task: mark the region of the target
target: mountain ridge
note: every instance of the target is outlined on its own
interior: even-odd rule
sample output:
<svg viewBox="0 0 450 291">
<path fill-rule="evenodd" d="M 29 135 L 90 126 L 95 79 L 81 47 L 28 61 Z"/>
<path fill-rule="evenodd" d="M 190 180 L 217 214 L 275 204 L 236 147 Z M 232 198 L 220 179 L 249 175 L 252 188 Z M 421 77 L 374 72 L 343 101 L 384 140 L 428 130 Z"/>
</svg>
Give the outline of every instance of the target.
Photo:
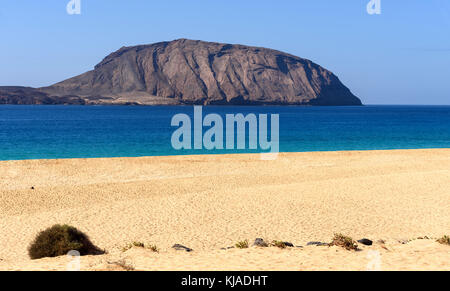
<svg viewBox="0 0 450 291">
<path fill-rule="evenodd" d="M 266 48 L 183 39 L 144 45 L 123 47 L 107 56 L 90 71 L 46 87 L 39 88 L 19 87 L 0 87 L 0 104 L 124 104 L 147 105 L 310 105 L 362 105 L 361 100 L 350 92 L 333 73 L 309 60 L 279 51 Z"/>
</svg>

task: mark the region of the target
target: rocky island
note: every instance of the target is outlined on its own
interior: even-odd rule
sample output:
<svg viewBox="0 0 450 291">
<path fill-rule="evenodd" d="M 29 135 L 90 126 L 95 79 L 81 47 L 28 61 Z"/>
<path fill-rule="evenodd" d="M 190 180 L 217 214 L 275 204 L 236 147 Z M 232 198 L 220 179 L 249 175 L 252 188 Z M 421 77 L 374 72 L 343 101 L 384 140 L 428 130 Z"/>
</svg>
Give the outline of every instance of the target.
<svg viewBox="0 0 450 291">
<path fill-rule="evenodd" d="M 174 41 L 128 47 L 124 47 L 104 58 L 93 70 L 50 86 L 41 88 L 19 87 L 0 87 L 0 104 L 69 104 L 88 105 L 93 104 L 166 105 L 289 105 L 334 106 L 362 105 L 361 100 L 357 97 L 331 72 L 309 60 L 271 49 L 182 39 Z"/>
</svg>

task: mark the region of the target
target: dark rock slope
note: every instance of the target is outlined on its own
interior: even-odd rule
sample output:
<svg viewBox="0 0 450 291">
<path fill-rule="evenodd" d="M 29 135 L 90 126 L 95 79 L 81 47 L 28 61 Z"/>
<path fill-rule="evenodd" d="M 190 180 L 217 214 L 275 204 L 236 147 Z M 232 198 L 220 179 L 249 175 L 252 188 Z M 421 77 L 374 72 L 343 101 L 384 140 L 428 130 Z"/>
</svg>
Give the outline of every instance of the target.
<svg viewBox="0 0 450 291">
<path fill-rule="evenodd" d="M 52 96 L 38 89 L 28 87 L 10 86 L 5 87 L 0 87 L 0 104 L 5 104 L 28 105 L 47 105 L 64 104 L 68 104 L 75 105 L 73 104 L 83 105 L 86 103 L 84 99 L 77 96 Z"/>
<path fill-rule="evenodd" d="M 124 47 L 108 56 L 91 71 L 48 87 L 36 89 L 25 88 L 30 94 L 23 93 L 23 98 L 9 96 L 0 90 L 0 103 L 33 103 L 62 103 L 87 104 L 106 104 L 113 103 L 124 104 L 190 104 L 245 105 L 249 104 L 312 105 L 361 105 L 361 101 L 346 88 L 333 73 L 308 60 L 270 49 L 181 39 L 176 41 L 129 47 Z"/>
</svg>

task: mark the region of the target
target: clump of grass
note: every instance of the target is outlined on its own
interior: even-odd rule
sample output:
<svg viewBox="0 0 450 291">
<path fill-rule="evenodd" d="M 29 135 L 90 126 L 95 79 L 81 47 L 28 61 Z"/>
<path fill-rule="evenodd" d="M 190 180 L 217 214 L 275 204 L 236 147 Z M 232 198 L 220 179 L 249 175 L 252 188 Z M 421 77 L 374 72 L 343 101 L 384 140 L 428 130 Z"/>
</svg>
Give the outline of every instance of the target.
<svg viewBox="0 0 450 291">
<path fill-rule="evenodd" d="M 134 247 L 139 248 L 145 248 L 153 251 L 154 252 L 159 252 L 159 248 L 155 245 L 145 245 L 144 243 L 135 241 L 133 242 L 128 244 L 122 248 L 122 252 L 125 252 L 129 250 Z"/>
<path fill-rule="evenodd" d="M 131 266 L 133 265 L 127 263 L 124 259 L 114 262 L 108 263 L 111 264 L 118 266 L 122 268 L 126 271 L 133 271 L 135 270 L 134 266 Z"/>
<path fill-rule="evenodd" d="M 125 246 L 122 248 L 122 252 L 128 251 L 129 250 L 134 247 L 143 248 L 145 247 L 145 244 L 141 242 L 135 242 L 137 241 L 130 243 L 129 243 Z"/>
<path fill-rule="evenodd" d="M 278 241 L 274 240 L 272 243 L 273 246 L 283 249 L 285 249 L 287 246 L 284 242 L 280 241 Z"/>
<path fill-rule="evenodd" d="M 339 246 L 344 248 L 347 250 L 357 250 L 358 248 L 358 246 L 356 242 L 350 237 L 340 234 L 335 234 L 335 235 L 331 243 L 330 242 L 330 246 Z"/>
<path fill-rule="evenodd" d="M 87 235 L 83 233 L 74 227 L 67 225 L 61 225 L 57 224 L 39 233 L 29 247 L 28 252 L 31 259 L 38 259 L 46 257 L 55 257 L 65 255 L 70 251 L 78 251 L 82 255 L 92 255 L 103 254 L 105 252 L 96 247 L 89 239 Z"/>
<path fill-rule="evenodd" d="M 150 245 L 146 247 L 148 249 L 154 252 L 159 253 L 159 248 L 155 245 Z"/>
<path fill-rule="evenodd" d="M 145 244 L 141 242 L 136 242 L 136 241 L 131 244 L 135 247 L 141 248 L 145 248 Z"/>
<path fill-rule="evenodd" d="M 240 249 L 244 249 L 249 247 L 249 245 L 248 240 L 243 240 L 245 241 L 240 241 L 235 244 L 235 247 Z"/>
<path fill-rule="evenodd" d="M 444 235 L 444 236 L 438 239 L 437 242 L 441 244 L 443 244 L 450 245 L 450 236 Z"/>
<path fill-rule="evenodd" d="M 130 243 L 125 246 L 121 248 L 122 252 L 125 252 L 132 248 L 134 246 Z"/>
</svg>

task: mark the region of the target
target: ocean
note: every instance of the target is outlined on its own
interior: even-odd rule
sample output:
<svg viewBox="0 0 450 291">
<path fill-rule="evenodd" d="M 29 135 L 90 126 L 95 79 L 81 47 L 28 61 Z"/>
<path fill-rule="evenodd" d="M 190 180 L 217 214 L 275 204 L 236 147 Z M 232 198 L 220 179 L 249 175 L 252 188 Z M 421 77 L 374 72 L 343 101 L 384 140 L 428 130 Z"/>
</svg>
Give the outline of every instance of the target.
<svg viewBox="0 0 450 291">
<path fill-rule="evenodd" d="M 193 106 L 25 106 L 3 105 L 0 108 L 0 160 L 114 157 L 128 157 L 195 154 L 247 153 L 264 152 L 263 150 L 176 150 L 172 147 L 171 138 L 176 128 L 171 126 L 171 118 L 181 112 L 193 117 Z M 431 148 L 450 148 L 450 106 L 373 106 L 351 107 L 247 106 L 203 106 L 203 114 L 215 113 L 225 118 L 225 114 L 279 114 L 279 152 L 339 151 L 360 150 L 412 149 Z"/>
</svg>

